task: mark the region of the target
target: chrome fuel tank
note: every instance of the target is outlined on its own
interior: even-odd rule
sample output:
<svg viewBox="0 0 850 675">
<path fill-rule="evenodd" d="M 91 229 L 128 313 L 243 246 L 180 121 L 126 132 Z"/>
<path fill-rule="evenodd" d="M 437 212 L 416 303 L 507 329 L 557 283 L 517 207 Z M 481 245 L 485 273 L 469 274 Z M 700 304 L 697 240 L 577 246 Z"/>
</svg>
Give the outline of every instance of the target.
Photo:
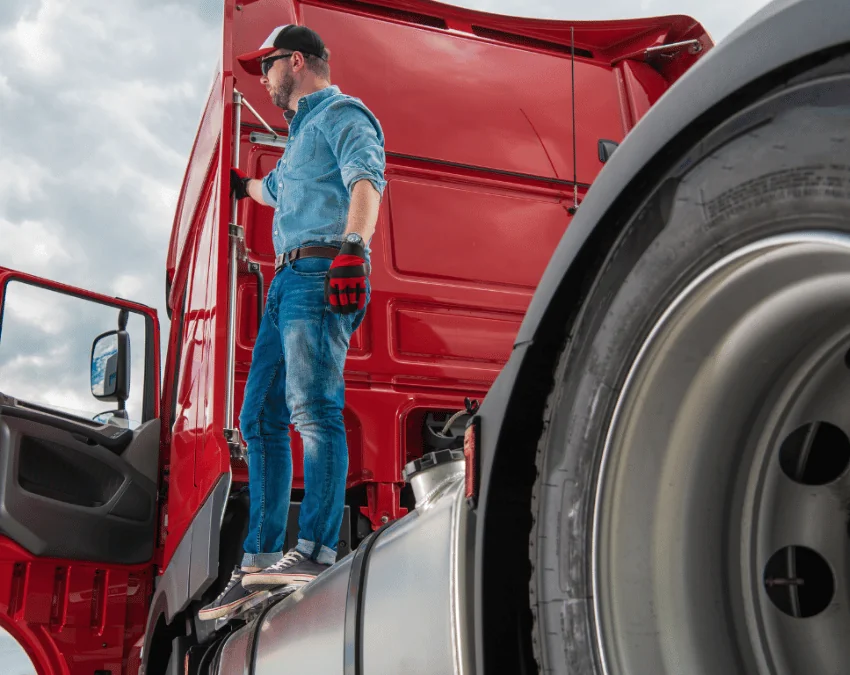
<svg viewBox="0 0 850 675">
<path fill-rule="evenodd" d="M 327 675 L 472 675 L 472 533 L 471 513 L 465 501 L 463 463 L 454 454 L 428 467 L 411 480 L 418 501 L 415 509 L 405 517 L 371 534 L 357 549 L 315 581 L 275 604 L 255 621 L 229 637 L 222 650 L 216 675 L 230 675 L 234 672 L 268 675 L 309 672 Z M 234 663 L 245 663 L 244 671 L 233 671 Z"/>
</svg>

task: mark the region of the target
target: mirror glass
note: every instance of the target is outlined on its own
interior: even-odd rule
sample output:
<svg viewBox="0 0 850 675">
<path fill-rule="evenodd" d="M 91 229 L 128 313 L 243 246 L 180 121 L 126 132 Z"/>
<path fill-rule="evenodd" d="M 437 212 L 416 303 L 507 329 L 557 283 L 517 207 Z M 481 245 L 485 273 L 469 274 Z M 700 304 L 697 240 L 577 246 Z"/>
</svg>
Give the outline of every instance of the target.
<svg viewBox="0 0 850 675">
<path fill-rule="evenodd" d="M 91 391 L 94 396 L 112 396 L 117 392 L 118 337 L 117 333 L 113 332 L 100 336 L 93 347 L 91 363 Z"/>
</svg>

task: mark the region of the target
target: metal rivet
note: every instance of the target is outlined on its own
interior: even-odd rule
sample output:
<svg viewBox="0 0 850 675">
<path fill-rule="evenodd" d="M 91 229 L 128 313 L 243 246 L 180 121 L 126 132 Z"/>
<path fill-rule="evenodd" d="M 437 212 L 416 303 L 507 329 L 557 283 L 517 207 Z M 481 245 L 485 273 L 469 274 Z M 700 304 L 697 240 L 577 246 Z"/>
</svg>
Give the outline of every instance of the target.
<svg viewBox="0 0 850 675">
<path fill-rule="evenodd" d="M 383 515 L 381 518 L 381 522 L 385 524 L 389 521 L 389 517 L 387 515 Z"/>
</svg>

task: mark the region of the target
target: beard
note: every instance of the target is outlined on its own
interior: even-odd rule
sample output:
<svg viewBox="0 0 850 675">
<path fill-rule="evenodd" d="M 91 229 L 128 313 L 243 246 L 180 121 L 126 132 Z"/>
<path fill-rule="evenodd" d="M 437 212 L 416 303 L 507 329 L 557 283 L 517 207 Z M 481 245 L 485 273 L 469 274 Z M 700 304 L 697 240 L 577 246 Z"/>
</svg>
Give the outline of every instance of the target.
<svg viewBox="0 0 850 675">
<path fill-rule="evenodd" d="M 295 80 L 291 73 L 286 73 L 282 80 L 276 89 L 272 91 L 272 101 L 274 105 L 284 110 L 289 110 L 289 102 L 296 85 Z"/>
</svg>

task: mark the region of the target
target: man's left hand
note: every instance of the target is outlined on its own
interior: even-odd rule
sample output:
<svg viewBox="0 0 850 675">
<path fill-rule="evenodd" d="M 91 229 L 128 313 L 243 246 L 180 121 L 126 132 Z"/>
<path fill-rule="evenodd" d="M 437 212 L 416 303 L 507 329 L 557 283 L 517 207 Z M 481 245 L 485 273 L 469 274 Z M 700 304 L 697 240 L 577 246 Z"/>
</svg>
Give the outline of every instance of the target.
<svg viewBox="0 0 850 675">
<path fill-rule="evenodd" d="M 342 246 L 338 255 L 334 258 L 325 280 L 325 298 L 329 305 L 332 312 L 344 314 L 353 313 L 365 307 L 367 298 L 365 249 L 362 245 L 349 242 L 345 242 Z"/>
</svg>

